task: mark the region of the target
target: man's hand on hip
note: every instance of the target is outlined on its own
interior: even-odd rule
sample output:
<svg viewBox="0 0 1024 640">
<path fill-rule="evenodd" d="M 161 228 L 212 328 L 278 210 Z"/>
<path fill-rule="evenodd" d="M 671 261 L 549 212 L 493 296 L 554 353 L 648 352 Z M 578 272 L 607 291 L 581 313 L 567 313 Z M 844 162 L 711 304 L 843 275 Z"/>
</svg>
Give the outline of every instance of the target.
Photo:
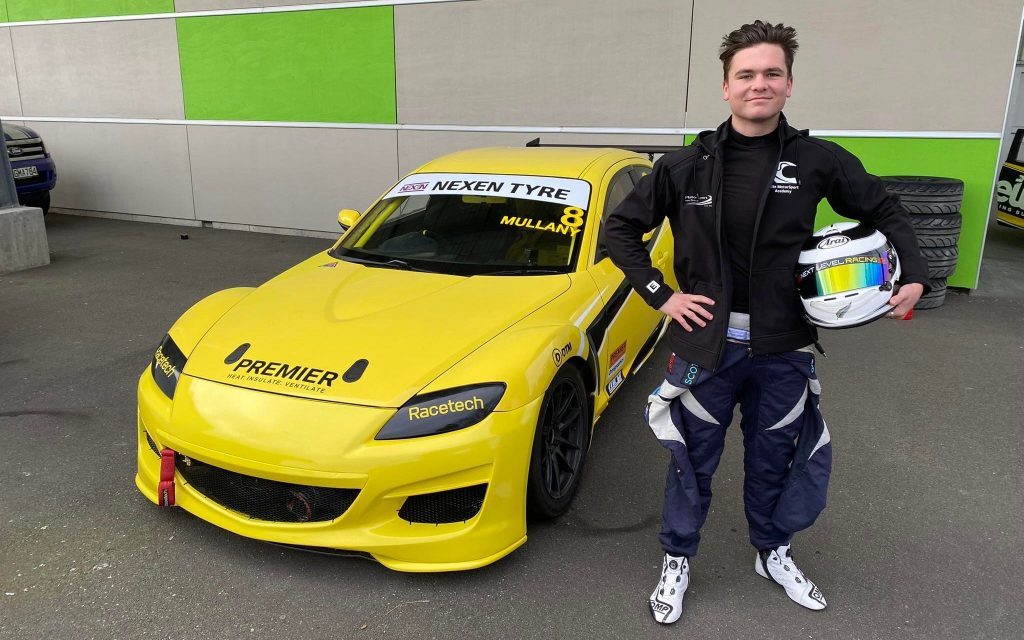
<svg viewBox="0 0 1024 640">
<path fill-rule="evenodd" d="M 715 301 L 705 296 L 688 294 L 676 292 L 658 310 L 677 321 L 687 332 L 693 332 L 691 322 L 700 327 L 706 327 L 705 319 L 710 321 L 714 316 L 703 305 L 713 306 Z"/>
</svg>

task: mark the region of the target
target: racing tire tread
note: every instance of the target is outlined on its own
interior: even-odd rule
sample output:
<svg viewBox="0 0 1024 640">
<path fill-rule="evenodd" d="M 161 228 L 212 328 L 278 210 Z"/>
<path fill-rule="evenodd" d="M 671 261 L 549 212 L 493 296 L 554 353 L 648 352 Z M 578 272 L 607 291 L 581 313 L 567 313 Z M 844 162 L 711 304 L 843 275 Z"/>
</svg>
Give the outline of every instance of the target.
<svg viewBox="0 0 1024 640">
<path fill-rule="evenodd" d="M 957 233 L 961 230 L 962 218 L 961 213 L 957 212 L 952 214 L 926 216 L 922 215 L 912 217 L 911 222 L 917 235 L 926 234 L 938 234 Z"/>
<path fill-rule="evenodd" d="M 905 196 L 901 196 L 900 199 L 902 207 L 913 217 L 922 216 L 932 216 L 957 213 L 962 205 L 962 199 L 958 198 L 945 201 L 939 201 L 917 202 L 908 200 Z"/>
<path fill-rule="evenodd" d="M 901 195 L 920 196 L 962 196 L 964 189 L 964 184 L 962 180 L 953 178 L 922 176 L 882 176 L 881 179 L 889 192 Z"/>
<path fill-rule="evenodd" d="M 928 261 L 930 278 L 944 278 L 955 273 L 958 257 L 958 249 L 956 246 L 938 247 L 928 247 L 922 246 L 920 249 L 923 257 Z"/>
<path fill-rule="evenodd" d="M 922 295 L 914 307 L 915 310 L 936 308 L 943 305 L 946 297 L 947 289 L 946 278 L 935 278 L 928 280 L 932 290 L 929 293 Z"/>
<path fill-rule="evenodd" d="M 962 205 L 964 186 L 962 179 L 921 176 L 885 176 L 881 178 L 887 191 L 898 196 L 903 207 L 912 217 L 918 215 L 932 216 L 957 213 Z"/>
</svg>

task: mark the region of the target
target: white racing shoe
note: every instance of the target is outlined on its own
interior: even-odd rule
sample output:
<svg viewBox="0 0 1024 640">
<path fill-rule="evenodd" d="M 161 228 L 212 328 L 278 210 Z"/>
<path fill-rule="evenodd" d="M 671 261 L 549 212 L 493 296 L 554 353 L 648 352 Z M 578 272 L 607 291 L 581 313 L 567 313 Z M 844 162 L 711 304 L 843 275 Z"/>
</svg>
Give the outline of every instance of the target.
<svg viewBox="0 0 1024 640">
<path fill-rule="evenodd" d="M 683 597 L 688 585 L 688 559 L 684 556 L 673 556 L 665 553 L 661 577 L 657 586 L 650 596 L 649 605 L 651 614 L 656 622 L 663 624 L 670 624 L 676 622 L 682 614 L 683 602 Z"/>
<path fill-rule="evenodd" d="M 776 549 L 759 551 L 755 561 L 755 570 L 758 575 L 771 580 L 782 586 L 790 599 L 804 607 L 813 610 L 823 610 L 827 605 L 825 598 L 819 588 L 802 574 L 793 561 L 790 545 L 783 545 Z"/>
</svg>

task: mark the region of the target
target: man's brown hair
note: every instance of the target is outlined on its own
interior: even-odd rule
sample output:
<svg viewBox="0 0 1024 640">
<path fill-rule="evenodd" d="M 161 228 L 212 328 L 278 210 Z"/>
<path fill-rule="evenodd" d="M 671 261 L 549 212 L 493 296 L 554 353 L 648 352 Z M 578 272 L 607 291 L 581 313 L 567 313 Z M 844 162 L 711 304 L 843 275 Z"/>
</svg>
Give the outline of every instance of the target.
<svg viewBox="0 0 1024 640">
<path fill-rule="evenodd" d="M 723 64 L 724 79 L 728 80 L 728 73 L 733 58 L 738 51 L 761 44 L 774 44 L 779 46 L 783 49 L 788 75 L 792 75 L 792 66 L 795 54 L 799 46 L 796 39 L 796 30 L 781 23 L 774 25 L 768 22 L 757 20 L 750 24 L 745 24 L 724 37 L 719 50 L 719 57 Z"/>
</svg>

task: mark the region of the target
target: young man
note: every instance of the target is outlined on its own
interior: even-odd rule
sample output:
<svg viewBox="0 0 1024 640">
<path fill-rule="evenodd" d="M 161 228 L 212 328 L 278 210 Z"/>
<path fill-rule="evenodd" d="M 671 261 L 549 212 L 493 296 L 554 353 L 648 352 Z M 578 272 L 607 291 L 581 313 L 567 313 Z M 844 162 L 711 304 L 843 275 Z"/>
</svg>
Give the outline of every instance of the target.
<svg viewBox="0 0 1024 640">
<path fill-rule="evenodd" d="M 641 298 L 673 319 L 668 334 L 672 352 L 665 381 L 650 397 L 644 416 L 662 444 L 671 451 L 660 539 L 665 554 L 662 575 L 648 603 L 656 621 L 668 624 L 678 620 L 689 576 L 689 558 L 695 555 L 711 499 L 711 478 L 718 464 L 735 405 L 739 402 L 745 451 L 744 503 L 757 574 L 781 585 L 792 600 L 811 610 L 827 606 L 821 591 L 798 570 L 789 548 L 794 533 L 810 526 L 823 508 L 831 462 L 831 442 L 817 405 L 820 386 L 814 372 L 815 329 L 805 320 L 793 273 L 803 243 L 812 234 L 817 203 L 825 197 L 836 212 L 879 229 L 896 248 L 902 267 L 902 287 L 892 296 L 889 317 L 902 318 L 924 293 L 928 273 L 910 224 L 897 199 L 846 150 L 790 127 L 781 111 L 793 87 L 792 62 L 798 45 L 794 28 L 757 21 L 727 34 L 719 50 L 724 70 L 723 99 L 728 102 L 732 116 L 715 131 L 703 132 L 692 145 L 664 156 L 610 216 L 606 232 L 609 253 Z M 641 237 L 668 217 L 675 239 L 674 268 L 681 291 L 672 291 L 652 264 Z"/>
</svg>

